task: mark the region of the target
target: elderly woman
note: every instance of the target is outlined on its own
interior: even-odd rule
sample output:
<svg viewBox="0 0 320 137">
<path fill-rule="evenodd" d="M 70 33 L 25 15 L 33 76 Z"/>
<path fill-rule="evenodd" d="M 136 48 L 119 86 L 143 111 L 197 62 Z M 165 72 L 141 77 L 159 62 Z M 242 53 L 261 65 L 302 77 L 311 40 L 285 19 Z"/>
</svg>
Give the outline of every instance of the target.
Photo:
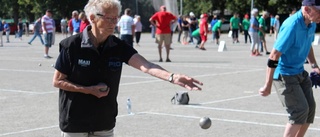
<svg viewBox="0 0 320 137">
<path fill-rule="evenodd" d="M 53 78 L 53 85 L 58 88 L 60 93 L 59 98 L 59 123 L 63 137 L 113 137 L 113 130 L 115 126 L 118 112 L 117 98 L 123 62 L 141 71 L 158 78 L 191 90 L 201 90 L 200 86 L 201 82 L 185 75 L 173 73 L 166 70 L 160 66 L 149 62 L 143 57 L 133 48 L 113 35 L 114 30 L 117 23 L 117 18 L 121 9 L 120 0 L 89 0 L 84 10 L 91 24 L 85 28 L 83 32 L 67 38 L 60 42 L 60 53 L 57 59 L 55 67 L 55 72 Z"/>
<path fill-rule="evenodd" d="M 249 33 L 250 36 L 252 41 L 251 46 L 251 56 L 261 56 L 261 55 L 258 49 L 260 43 L 260 39 L 258 34 L 259 28 L 259 23 L 257 19 L 258 11 L 257 9 L 252 9 L 251 14 L 250 24 Z"/>
</svg>

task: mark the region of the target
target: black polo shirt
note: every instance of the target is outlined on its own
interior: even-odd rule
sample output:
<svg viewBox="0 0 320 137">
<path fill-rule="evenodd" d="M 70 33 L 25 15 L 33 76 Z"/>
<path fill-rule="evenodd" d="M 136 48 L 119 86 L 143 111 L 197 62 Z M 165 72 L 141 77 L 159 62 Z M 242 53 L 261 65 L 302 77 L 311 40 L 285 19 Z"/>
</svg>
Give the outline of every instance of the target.
<svg viewBox="0 0 320 137">
<path fill-rule="evenodd" d="M 129 59 L 138 52 L 123 41 L 112 35 L 110 35 L 104 43 L 97 48 L 93 47 L 87 33 L 91 30 L 91 26 L 88 26 L 83 32 L 65 39 L 60 42 L 60 53 L 57 59 L 55 67 L 58 71 L 66 75 L 68 80 L 73 83 L 85 86 L 89 86 L 96 85 L 101 82 L 106 83 L 110 89 L 108 96 L 100 98 L 98 98 L 92 95 L 75 92 L 71 92 L 60 89 L 59 98 L 59 115 L 60 129 L 65 132 L 88 132 L 106 130 L 114 128 L 118 111 L 118 105 L 116 100 L 118 92 L 123 62 L 128 63 Z"/>
</svg>

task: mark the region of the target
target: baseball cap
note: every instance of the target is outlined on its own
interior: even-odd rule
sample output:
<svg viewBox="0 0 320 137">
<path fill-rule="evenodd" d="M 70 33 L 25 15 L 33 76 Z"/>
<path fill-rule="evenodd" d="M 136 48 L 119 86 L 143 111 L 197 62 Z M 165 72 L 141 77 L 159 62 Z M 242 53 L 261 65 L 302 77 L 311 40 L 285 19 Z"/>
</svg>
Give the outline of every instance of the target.
<svg viewBox="0 0 320 137">
<path fill-rule="evenodd" d="M 320 8 L 320 0 L 303 0 L 302 2 L 302 6 L 316 6 L 319 10 Z"/>
<path fill-rule="evenodd" d="M 195 15 L 192 11 L 191 13 L 190 11 L 189 16 L 193 16 L 194 18 Z"/>
<path fill-rule="evenodd" d="M 204 18 L 209 16 L 205 13 L 203 14 L 202 15 L 203 19 Z"/>
<path fill-rule="evenodd" d="M 248 16 L 250 15 L 246 14 L 245 13 L 244 18 L 248 18 L 247 19 L 250 17 Z"/>
</svg>

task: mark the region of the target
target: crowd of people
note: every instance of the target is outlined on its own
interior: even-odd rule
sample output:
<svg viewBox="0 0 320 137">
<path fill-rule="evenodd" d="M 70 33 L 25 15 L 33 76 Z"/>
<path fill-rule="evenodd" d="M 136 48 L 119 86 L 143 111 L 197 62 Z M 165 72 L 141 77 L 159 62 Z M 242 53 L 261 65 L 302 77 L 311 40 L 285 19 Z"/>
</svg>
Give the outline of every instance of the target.
<svg viewBox="0 0 320 137">
<path fill-rule="evenodd" d="M 194 44 L 196 48 L 204 51 L 206 50 L 205 45 L 208 35 L 212 35 L 212 41 L 217 45 L 219 45 L 222 32 L 222 27 L 227 19 L 230 22 L 229 27 L 232 39 L 232 43 L 240 43 L 239 36 L 240 31 L 244 36 L 244 43 L 251 43 L 251 56 L 262 56 L 261 52 L 265 52 L 266 55 L 270 54 L 265 38 L 267 34 L 267 28 L 269 28 L 270 36 L 274 33 L 274 37 L 276 40 L 280 26 L 279 15 L 274 16 L 270 14 L 270 25 L 267 26 L 266 21 L 269 16 L 269 12 L 263 11 L 261 17 L 257 14 L 260 12 L 256 9 L 253 9 L 250 14 L 245 14 L 241 20 L 238 13 L 234 13 L 230 19 L 221 16 L 202 13 L 198 18 L 192 11 L 187 15 L 176 16 L 169 12 L 164 7 L 160 7 L 160 11 L 154 14 L 159 17 L 151 17 L 150 20 L 152 35 L 158 44 L 159 57 L 159 61 L 162 62 L 162 47 L 165 47 L 166 54 L 166 62 L 172 62 L 168 55 L 172 49 L 171 45 L 172 41 L 172 36 L 175 31 L 178 31 L 178 42 L 184 45 Z M 115 32 L 118 32 L 120 38 L 128 43 L 132 46 L 134 45 L 139 46 L 143 25 L 141 22 L 141 17 L 135 14 L 132 18 L 131 10 L 128 8 L 124 10 L 124 15 L 118 17 Z M 61 32 L 65 38 L 82 32 L 90 23 L 85 13 L 76 10 L 71 13 L 71 18 L 62 18 L 60 22 Z M 32 31 L 34 35 L 29 41 L 28 44 L 32 43 L 36 37 L 39 37 L 42 45 L 46 45 L 46 39 L 42 40 L 42 33 L 44 37 L 45 35 L 42 25 L 42 18 L 36 20 Z M 18 30 L 16 33 L 16 37 L 22 40 L 23 31 L 27 29 L 20 18 L 17 26 Z M 10 29 L 9 24 L 3 21 L 0 31 L 6 31 L 7 42 L 9 42 Z M 50 17 L 52 22 L 53 28 L 51 42 L 54 45 L 55 31 L 55 20 Z M 46 47 L 44 58 L 52 58 L 47 54 L 48 49 Z M 164 18 L 165 21 L 160 21 L 160 16 L 169 18 Z M 0 46 L 3 46 L 2 36 Z M 171 18 L 167 14 L 172 14 Z M 161 27 L 167 25 L 171 27 Z M 176 28 L 174 24 L 178 24 Z"/>
<path fill-rule="evenodd" d="M 257 9 L 253 9 L 250 14 L 245 14 L 241 20 L 238 13 L 234 13 L 232 17 L 229 20 L 230 24 L 229 25 L 229 32 L 232 39 L 232 43 L 240 43 L 239 36 L 240 31 L 244 36 L 244 43 L 251 43 L 251 56 L 262 56 L 261 52 L 265 52 L 266 56 L 270 54 L 267 47 L 267 43 L 265 39 L 267 33 L 268 27 L 270 31 L 269 35 L 272 36 L 273 33 L 276 40 L 279 31 L 280 25 L 279 15 L 274 16 L 270 14 L 270 24 L 269 26 L 265 23 L 269 16 L 269 13 L 265 11 L 261 12 L 261 16 L 259 16 L 259 12 Z M 200 49 L 205 50 L 201 44 L 202 39 L 201 39 L 200 35 L 192 35 L 193 33 L 197 34 L 199 30 L 196 29 L 201 29 L 201 25 L 202 21 L 206 21 L 208 24 L 208 31 L 212 36 L 212 42 L 219 46 L 219 41 L 222 31 L 222 26 L 227 19 L 224 17 L 216 15 L 213 15 L 205 20 L 203 20 L 203 15 L 209 16 L 205 14 L 200 15 L 199 21 L 191 11 L 189 15 L 182 15 L 178 17 L 178 42 L 184 45 L 191 44 L 195 44 L 193 41 L 193 38 L 199 39 L 201 42 L 196 43 L 196 48 Z M 182 33 L 182 41 L 180 41 L 181 37 Z"/>
</svg>

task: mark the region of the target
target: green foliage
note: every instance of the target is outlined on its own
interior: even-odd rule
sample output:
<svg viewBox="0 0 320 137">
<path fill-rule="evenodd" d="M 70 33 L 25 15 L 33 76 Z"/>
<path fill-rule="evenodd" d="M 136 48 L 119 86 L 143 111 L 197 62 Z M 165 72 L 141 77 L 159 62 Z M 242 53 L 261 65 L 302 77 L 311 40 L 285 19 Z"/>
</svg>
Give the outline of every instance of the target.
<svg viewBox="0 0 320 137">
<path fill-rule="evenodd" d="M 232 13 L 237 13 L 242 14 L 249 13 L 251 9 L 251 0 L 227 0 L 226 5 L 228 6 L 226 6 L 228 10 Z"/>
<path fill-rule="evenodd" d="M 16 23 L 18 18 L 28 19 L 28 20 L 32 21 L 41 16 L 44 15 L 46 9 L 52 9 L 54 13 L 53 15 L 54 19 L 60 19 L 64 17 L 71 18 L 71 12 L 74 10 L 82 11 L 84 7 L 88 0 L 0 0 L 3 2 L 0 6 L 0 18 L 14 18 Z M 208 13 L 215 14 L 226 15 L 230 13 L 237 12 L 241 15 L 245 14 L 250 12 L 251 8 L 251 0 L 177 0 L 179 9 L 180 12 L 180 1 L 184 2 L 183 3 L 183 14 L 186 15 L 192 11 L 199 17 L 203 13 Z M 254 7 L 259 9 L 259 11 L 266 10 L 273 14 L 288 14 L 294 9 L 299 9 L 301 5 L 301 0 L 254 0 Z M 132 13 L 135 14 L 138 12 L 142 18 L 143 23 L 149 23 L 148 20 L 155 11 L 152 6 L 152 0 L 120 0 L 123 8 L 122 11 L 126 8 L 132 9 Z M 138 2 L 138 5 L 135 3 Z"/>
</svg>

